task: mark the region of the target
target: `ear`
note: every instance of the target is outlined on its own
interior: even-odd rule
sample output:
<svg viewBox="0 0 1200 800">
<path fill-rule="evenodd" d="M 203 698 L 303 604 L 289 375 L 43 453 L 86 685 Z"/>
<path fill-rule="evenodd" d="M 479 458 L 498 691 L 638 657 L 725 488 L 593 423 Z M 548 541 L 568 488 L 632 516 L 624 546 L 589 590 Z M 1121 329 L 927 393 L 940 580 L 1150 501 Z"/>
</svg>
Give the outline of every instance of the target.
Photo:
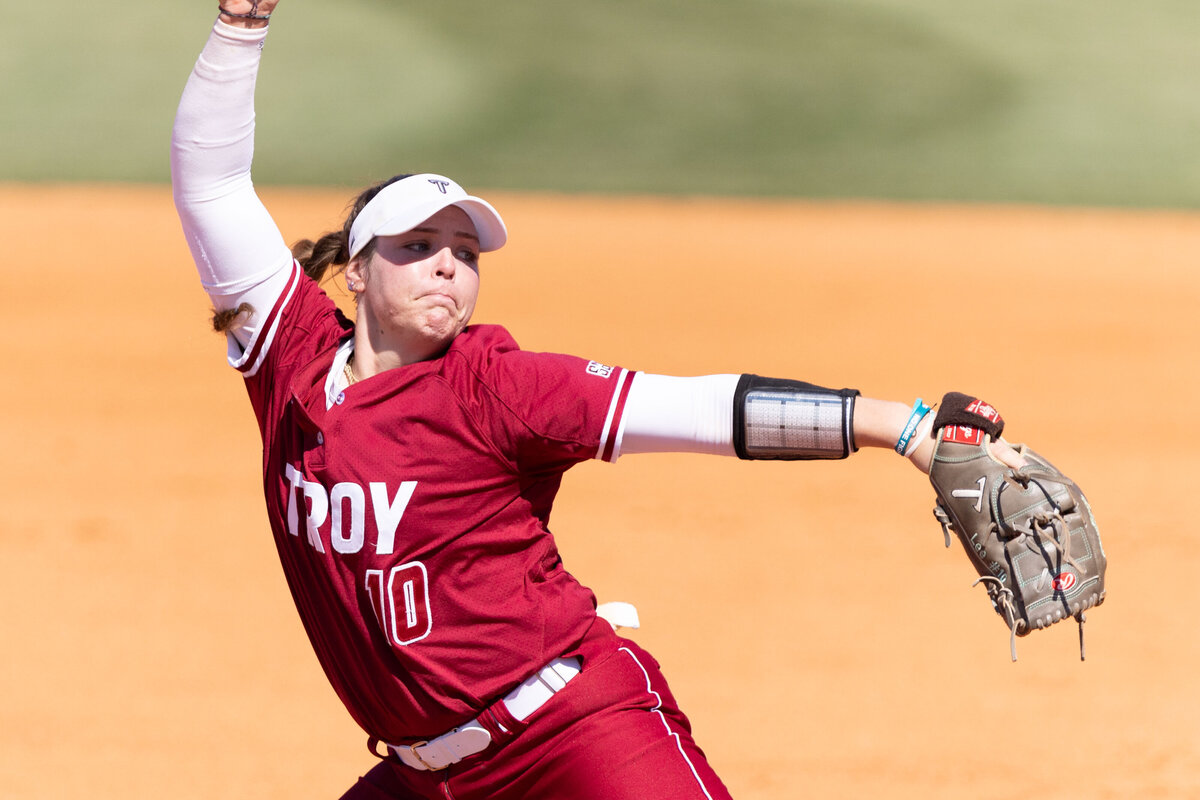
<svg viewBox="0 0 1200 800">
<path fill-rule="evenodd" d="M 364 290 L 367 277 L 367 273 L 365 261 L 360 255 L 354 257 L 348 262 L 344 272 L 347 282 L 348 290 L 352 293 L 357 295 Z"/>
</svg>

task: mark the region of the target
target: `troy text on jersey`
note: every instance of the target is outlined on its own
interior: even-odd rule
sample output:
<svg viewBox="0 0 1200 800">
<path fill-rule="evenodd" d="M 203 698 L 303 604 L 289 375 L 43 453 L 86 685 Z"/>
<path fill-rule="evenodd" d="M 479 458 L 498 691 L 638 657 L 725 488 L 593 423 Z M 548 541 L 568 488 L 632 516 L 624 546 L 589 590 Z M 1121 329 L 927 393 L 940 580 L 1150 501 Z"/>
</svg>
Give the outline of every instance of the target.
<svg viewBox="0 0 1200 800">
<path fill-rule="evenodd" d="M 304 515 L 304 525 L 308 541 L 320 553 L 326 552 L 319 529 L 328 521 L 330 544 L 335 552 L 345 554 L 361 552 L 365 542 L 366 515 L 369 507 L 374 519 L 378 536 L 375 549 L 378 555 L 392 554 L 398 526 L 417 486 L 417 481 L 403 481 L 392 494 L 384 482 L 370 482 L 366 488 L 355 482 L 338 482 L 328 490 L 320 483 L 305 480 L 303 475 L 292 463 L 285 466 L 285 474 L 289 484 L 287 516 L 288 532 L 295 537 L 300 535 L 300 515 Z"/>
</svg>

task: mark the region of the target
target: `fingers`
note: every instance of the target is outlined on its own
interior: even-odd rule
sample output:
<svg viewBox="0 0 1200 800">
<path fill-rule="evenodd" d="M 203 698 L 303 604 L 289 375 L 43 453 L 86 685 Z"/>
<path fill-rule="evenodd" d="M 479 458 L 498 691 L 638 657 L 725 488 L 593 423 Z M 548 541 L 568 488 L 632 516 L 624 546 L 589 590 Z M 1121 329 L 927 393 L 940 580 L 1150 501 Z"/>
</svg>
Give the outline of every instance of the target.
<svg viewBox="0 0 1200 800">
<path fill-rule="evenodd" d="M 249 28 L 258 28 L 265 27 L 268 23 L 268 18 L 278 4 L 278 0 L 220 0 L 219 5 L 221 13 L 220 17 L 223 22 L 236 27 Z"/>
<path fill-rule="evenodd" d="M 219 7 L 222 11 L 232 14 L 239 14 L 264 16 L 272 13 L 278 4 L 278 0 L 244 0 L 220 0 Z"/>
<path fill-rule="evenodd" d="M 1006 442 L 1002 440 L 998 440 L 990 443 L 989 448 L 992 457 L 1015 470 L 1025 466 L 1027 462 L 1025 458 L 1016 450 Z"/>
</svg>

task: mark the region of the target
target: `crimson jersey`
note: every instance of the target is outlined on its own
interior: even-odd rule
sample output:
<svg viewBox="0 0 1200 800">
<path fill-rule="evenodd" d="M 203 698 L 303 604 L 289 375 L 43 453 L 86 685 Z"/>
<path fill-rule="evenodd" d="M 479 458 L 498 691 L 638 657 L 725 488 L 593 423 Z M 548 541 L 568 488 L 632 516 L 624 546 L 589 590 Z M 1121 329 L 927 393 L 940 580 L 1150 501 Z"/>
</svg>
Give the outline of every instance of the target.
<svg viewBox="0 0 1200 800">
<path fill-rule="evenodd" d="M 564 570 L 547 524 L 563 471 L 586 458 L 611 458 L 631 373 L 571 356 L 523 352 L 503 327 L 468 326 L 440 358 L 389 370 L 337 392 L 329 378 L 336 353 L 354 329 L 323 291 L 294 265 L 292 279 L 236 366 L 243 372 L 264 442 L 264 489 L 269 517 L 288 584 L 320 663 L 349 712 L 369 734 L 393 743 L 440 734 L 472 717 L 547 662 L 572 650 L 595 619 L 595 597 Z"/>
</svg>

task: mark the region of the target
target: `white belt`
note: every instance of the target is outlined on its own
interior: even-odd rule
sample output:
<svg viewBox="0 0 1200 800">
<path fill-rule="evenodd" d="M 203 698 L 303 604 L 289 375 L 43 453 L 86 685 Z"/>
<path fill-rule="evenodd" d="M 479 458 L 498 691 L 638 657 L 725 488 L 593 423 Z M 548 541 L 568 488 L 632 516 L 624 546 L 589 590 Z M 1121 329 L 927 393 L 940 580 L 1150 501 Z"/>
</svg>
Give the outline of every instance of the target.
<svg viewBox="0 0 1200 800">
<path fill-rule="evenodd" d="M 475 719 L 431 740 L 404 746 L 387 746 L 405 765 L 418 770 L 438 771 L 486 749 L 491 743 L 491 734 Z M 518 721 L 522 721 L 543 705 L 581 671 L 580 658 L 560 658 L 551 662 L 514 689 L 502 699 L 509 713 Z"/>
</svg>

